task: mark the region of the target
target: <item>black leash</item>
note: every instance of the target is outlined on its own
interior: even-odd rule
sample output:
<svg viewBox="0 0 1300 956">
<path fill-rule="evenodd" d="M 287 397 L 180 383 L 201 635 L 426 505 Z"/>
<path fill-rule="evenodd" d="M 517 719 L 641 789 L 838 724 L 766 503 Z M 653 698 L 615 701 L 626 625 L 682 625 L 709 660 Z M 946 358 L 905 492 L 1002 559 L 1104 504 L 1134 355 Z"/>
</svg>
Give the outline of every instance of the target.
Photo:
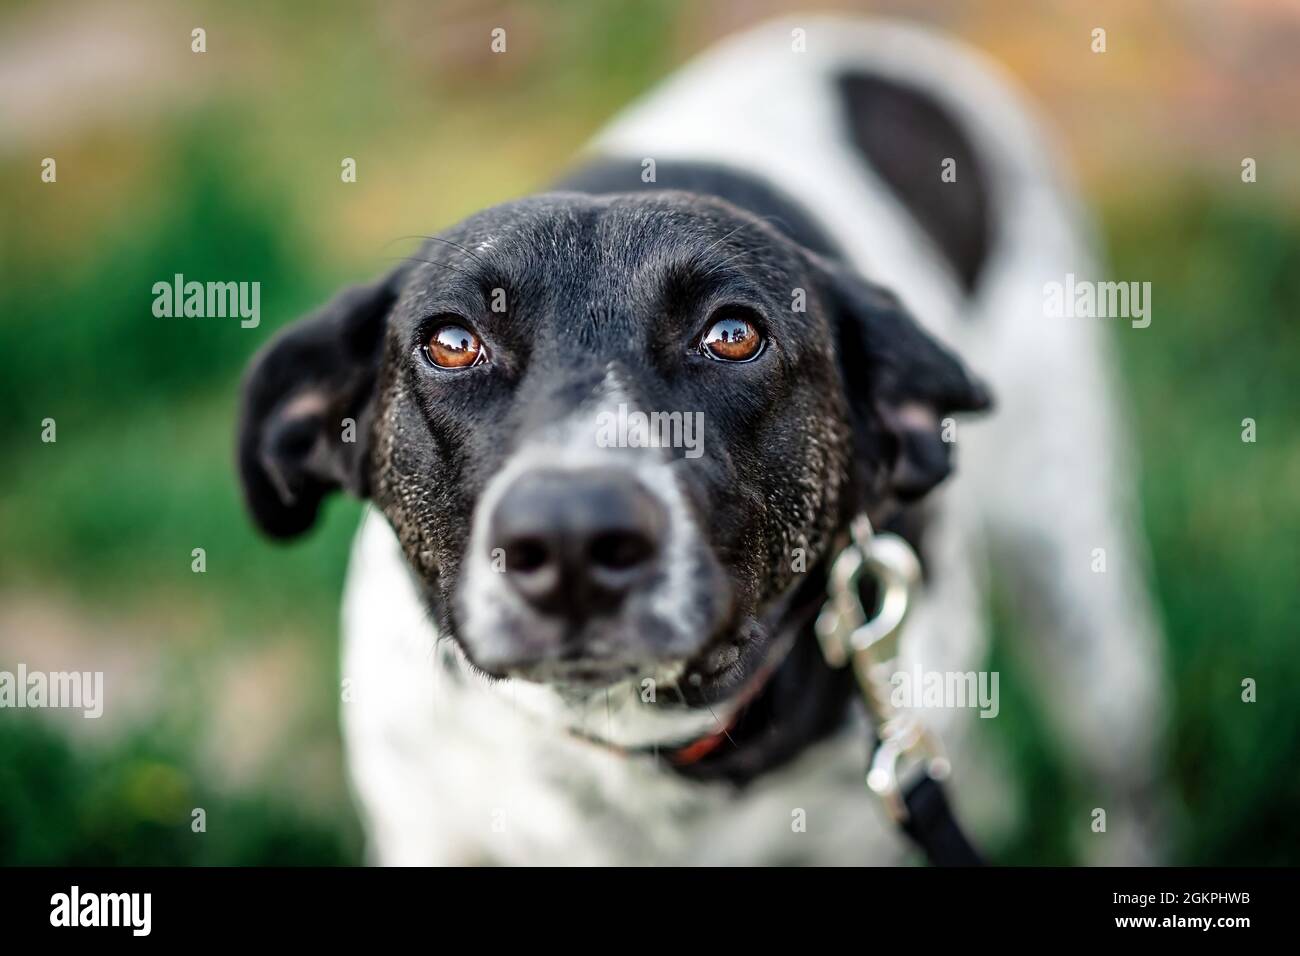
<svg viewBox="0 0 1300 956">
<path fill-rule="evenodd" d="M 902 828 L 923 851 L 932 865 L 942 867 L 963 867 L 982 866 L 986 863 L 964 834 L 953 813 L 942 784 L 927 774 L 906 790 L 903 798 L 908 816 L 901 823 Z"/>
</svg>

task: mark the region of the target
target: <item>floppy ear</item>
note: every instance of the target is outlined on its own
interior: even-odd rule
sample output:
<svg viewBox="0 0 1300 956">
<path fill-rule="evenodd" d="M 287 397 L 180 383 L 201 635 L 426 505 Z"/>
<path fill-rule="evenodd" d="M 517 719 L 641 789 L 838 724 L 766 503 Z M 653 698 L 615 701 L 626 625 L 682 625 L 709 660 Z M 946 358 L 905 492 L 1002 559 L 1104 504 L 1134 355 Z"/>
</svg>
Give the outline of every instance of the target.
<svg viewBox="0 0 1300 956">
<path fill-rule="evenodd" d="M 247 506 L 259 528 L 272 537 L 287 538 L 300 534 L 312 525 L 323 497 L 338 487 L 362 498 L 369 493 L 366 467 L 374 392 L 387 317 L 399 295 L 405 270 L 401 268 L 376 283 L 346 288 L 324 307 L 281 332 L 254 357 L 244 378 L 237 441 L 237 465 Z"/>
<path fill-rule="evenodd" d="M 944 441 L 943 419 L 953 413 L 989 410 L 993 401 L 986 387 L 971 375 L 962 363 L 919 326 L 894 294 L 863 279 L 850 269 L 815 255 L 812 262 L 823 278 L 825 299 L 829 301 L 838 338 L 840 363 L 868 485 L 877 497 L 907 502 L 920 498 L 951 473 L 951 441 Z"/>
</svg>

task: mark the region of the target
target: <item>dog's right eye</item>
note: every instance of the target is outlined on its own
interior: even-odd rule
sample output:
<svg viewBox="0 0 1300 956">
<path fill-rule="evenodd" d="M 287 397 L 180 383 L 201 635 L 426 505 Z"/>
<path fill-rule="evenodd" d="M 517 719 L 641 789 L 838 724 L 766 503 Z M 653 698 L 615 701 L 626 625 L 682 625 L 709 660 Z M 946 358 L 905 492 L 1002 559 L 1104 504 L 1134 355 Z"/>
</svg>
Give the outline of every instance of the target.
<svg viewBox="0 0 1300 956">
<path fill-rule="evenodd" d="M 699 346 L 702 353 L 715 360 L 726 362 L 746 362 L 756 358 L 762 350 L 764 341 L 755 324 L 749 320 L 746 309 L 723 309 L 713 315 L 714 322 L 706 332 Z"/>
<path fill-rule="evenodd" d="M 424 347 L 425 354 L 435 366 L 447 369 L 461 369 L 474 366 L 485 360 L 486 354 L 481 341 L 475 334 L 463 325 L 455 322 L 448 322 L 438 326 L 432 330 Z"/>
</svg>

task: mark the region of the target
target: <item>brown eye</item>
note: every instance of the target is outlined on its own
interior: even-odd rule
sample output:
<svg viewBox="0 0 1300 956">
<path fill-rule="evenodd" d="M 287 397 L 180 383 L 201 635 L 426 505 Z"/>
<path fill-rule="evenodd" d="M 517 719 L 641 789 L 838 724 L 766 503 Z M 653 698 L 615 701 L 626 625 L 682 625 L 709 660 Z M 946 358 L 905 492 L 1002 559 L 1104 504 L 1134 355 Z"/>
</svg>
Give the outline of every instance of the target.
<svg viewBox="0 0 1300 956">
<path fill-rule="evenodd" d="M 440 326 L 432 332 L 425 347 L 425 352 L 434 365 L 442 368 L 453 369 L 467 368 L 477 364 L 483 359 L 484 353 L 481 341 L 475 334 L 463 326 L 455 323 L 449 323 Z"/>
<path fill-rule="evenodd" d="M 717 318 L 701 340 L 701 349 L 710 357 L 721 361 L 742 362 L 755 358 L 761 350 L 763 341 L 754 324 L 739 313 Z"/>
</svg>

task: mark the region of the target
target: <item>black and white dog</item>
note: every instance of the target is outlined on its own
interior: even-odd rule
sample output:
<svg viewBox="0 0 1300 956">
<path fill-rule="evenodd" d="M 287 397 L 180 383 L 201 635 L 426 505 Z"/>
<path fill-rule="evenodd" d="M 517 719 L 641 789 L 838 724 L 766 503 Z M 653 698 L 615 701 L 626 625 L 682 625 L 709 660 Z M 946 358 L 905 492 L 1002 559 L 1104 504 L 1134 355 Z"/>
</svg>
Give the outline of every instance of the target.
<svg viewBox="0 0 1300 956">
<path fill-rule="evenodd" d="M 1158 726 L 1157 643 L 1130 526 L 1122 448 L 1097 325 L 1043 317 L 1043 284 L 1091 272 L 1080 217 L 1025 109 L 991 67 L 966 50 L 906 26 L 808 19 L 765 26 L 709 52 L 615 122 L 556 191 L 490 208 L 447 230 L 373 285 L 350 289 L 276 338 L 255 360 L 246 380 L 238 456 L 247 502 L 260 528 L 283 539 L 308 530 L 324 496 L 339 487 L 374 502 L 357 538 L 344 602 L 344 732 L 374 861 L 386 863 L 857 863 L 901 860 L 905 845 L 863 787 L 868 732 L 849 673 L 825 664 L 810 625 L 825 596 L 826 570 L 857 513 L 908 536 L 926 561 L 926 591 L 909 627 L 905 659 L 924 671 L 967 672 L 986 666 L 988 566 L 1024 613 L 1020 628 L 1056 731 L 1069 742 L 1110 824 L 1085 847 L 1091 860 L 1147 859 L 1142 819 Z M 997 755 L 968 711 L 923 711 L 953 752 L 955 796 L 977 835 L 992 836 L 1014 811 L 997 781 Z M 962 429 L 962 477 L 929 494 L 947 475 L 954 431 Z M 996 393 L 1000 412 L 978 423 L 951 416 L 986 410 Z"/>
</svg>

